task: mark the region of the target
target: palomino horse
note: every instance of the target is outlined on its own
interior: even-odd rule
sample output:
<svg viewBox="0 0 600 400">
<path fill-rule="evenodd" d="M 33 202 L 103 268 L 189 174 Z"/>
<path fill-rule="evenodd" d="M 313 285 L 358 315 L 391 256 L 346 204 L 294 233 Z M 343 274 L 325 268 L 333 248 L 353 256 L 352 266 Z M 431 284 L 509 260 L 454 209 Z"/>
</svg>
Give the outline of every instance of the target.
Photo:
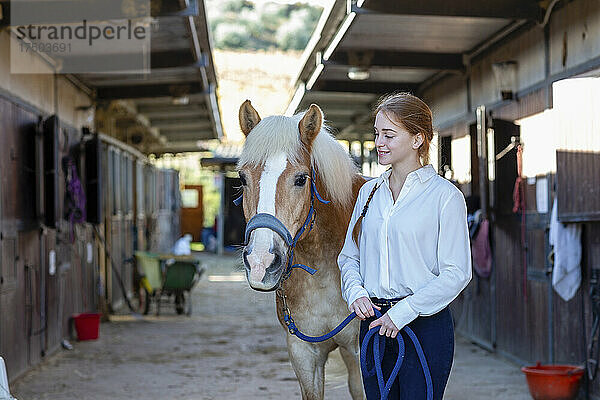
<svg viewBox="0 0 600 400">
<path fill-rule="evenodd" d="M 243 256 L 248 283 L 254 290 L 284 292 L 287 305 L 298 328 L 307 335 L 318 336 L 330 331 L 348 315 L 348 308 L 341 295 L 340 274 L 336 260 L 341 249 L 358 192 L 364 181 L 344 149 L 328 132 L 323 123 L 323 115 L 319 107 L 313 104 L 305 114 L 291 117 L 271 116 L 262 120 L 248 99 L 240 106 L 239 115 L 241 129 L 247 138 L 238 165 L 243 191 L 243 211 L 248 222 L 257 214 L 267 214 L 267 219 L 280 221 L 291 235 L 286 235 L 264 226 L 251 231 L 247 238 Z M 304 342 L 288 332 L 287 345 L 292 365 L 300 384 L 303 399 L 323 399 L 324 385 L 324 367 L 329 353 L 338 347 L 349 372 L 348 383 L 353 400 L 364 398 L 360 371 L 358 337 L 359 323 L 356 319 L 334 337 L 320 343 Z M 293 251 L 296 262 L 318 269 L 314 276 L 298 269 L 288 276 L 286 269 L 288 258 Z M 282 295 L 277 295 L 276 300 L 277 316 L 285 329 Z M 294 249 L 282 236 L 294 237 L 304 225 L 306 229 L 300 235 Z M 331 203 L 325 204 L 314 200 L 314 189 Z M 314 215 L 309 212 L 314 201 Z"/>
</svg>

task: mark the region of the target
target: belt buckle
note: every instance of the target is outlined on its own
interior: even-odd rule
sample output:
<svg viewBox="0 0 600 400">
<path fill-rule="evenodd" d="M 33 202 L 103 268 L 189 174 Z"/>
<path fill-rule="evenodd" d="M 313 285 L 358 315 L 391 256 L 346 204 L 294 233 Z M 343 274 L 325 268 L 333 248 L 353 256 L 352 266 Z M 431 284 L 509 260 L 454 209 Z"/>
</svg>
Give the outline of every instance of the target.
<svg viewBox="0 0 600 400">
<path fill-rule="evenodd" d="M 373 303 L 376 305 L 382 307 L 392 307 L 396 304 L 397 304 L 399 300 L 393 300 L 383 299 L 381 300 Z"/>
</svg>

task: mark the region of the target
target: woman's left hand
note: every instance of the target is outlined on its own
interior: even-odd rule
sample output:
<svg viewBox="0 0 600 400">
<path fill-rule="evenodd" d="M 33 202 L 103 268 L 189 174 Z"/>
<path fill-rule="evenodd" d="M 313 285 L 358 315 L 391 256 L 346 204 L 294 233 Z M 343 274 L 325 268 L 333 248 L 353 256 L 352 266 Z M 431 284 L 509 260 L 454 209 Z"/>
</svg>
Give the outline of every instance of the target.
<svg viewBox="0 0 600 400">
<path fill-rule="evenodd" d="M 381 326 L 380 331 L 379 329 L 379 334 L 383 336 L 384 335 L 388 337 L 394 338 L 398 335 L 399 330 L 388 315 L 386 312 L 384 315 L 372 322 L 369 326 L 369 330 L 377 326 Z"/>
</svg>

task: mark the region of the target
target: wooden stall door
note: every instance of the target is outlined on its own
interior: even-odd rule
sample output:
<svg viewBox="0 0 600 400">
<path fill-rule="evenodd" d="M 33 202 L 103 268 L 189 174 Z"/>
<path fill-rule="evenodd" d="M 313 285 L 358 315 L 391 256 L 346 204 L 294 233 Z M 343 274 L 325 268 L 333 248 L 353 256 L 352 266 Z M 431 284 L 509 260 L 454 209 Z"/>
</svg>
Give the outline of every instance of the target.
<svg viewBox="0 0 600 400">
<path fill-rule="evenodd" d="M 593 301 L 591 297 L 592 278 L 600 267 L 600 200 L 598 183 L 600 179 L 600 151 L 556 150 L 557 167 L 556 180 L 557 212 L 560 223 L 578 223 L 582 229 L 582 257 L 581 261 L 582 271 L 581 285 L 572 299 L 565 301 L 558 295 L 553 296 L 554 327 L 553 346 L 556 363 L 575 364 L 588 357 L 588 346 L 592 343 L 590 335 L 593 324 Z M 600 391 L 600 379 L 596 378 L 591 387 L 591 393 L 597 396 Z M 593 135 L 598 133 L 589 131 Z"/>
<path fill-rule="evenodd" d="M 528 299 L 526 329 L 533 339 L 529 345 L 530 351 L 527 361 L 531 362 L 541 360 L 552 364 L 555 360 L 555 353 L 553 347 L 554 335 L 553 328 L 554 320 L 552 279 L 551 272 L 552 268 L 549 259 L 550 248 L 549 239 L 549 229 L 553 198 L 552 191 L 556 176 L 549 174 L 528 179 L 526 183 L 527 187 L 526 197 L 528 202 L 525 224 L 526 231 L 525 240 L 525 245 L 527 268 L 527 301 Z"/>
<path fill-rule="evenodd" d="M 26 348 L 20 350 L 26 353 L 28 366 L 37 364 L 41 360 L 42 354 L 41 337 L 44 333 L 41 324 L 41 303 L 40 299 L 41 279 L 41 269 L 39 249 L 40 249 L 40 238 L 38 230 L 28 230 L 30 231 L 19 232 L 18 249 L 18 268 L 22 268 L 23 272 L 24 294 L 24 314 L 25 336 L 27 343 Z"/>
<path fill-rule="evenodd" d="M 182 234 L 191 234 L 194 242 L 198 242 L 201 241 L 201 235 L 204 224 L 203 201 L 203 187 L 200 185 L 185 185 L 181 195 L 182 199 L 181 217 L 180 220 Z"/>
<path fill-rule="evenodd" d="M 241 182 L 238 177 L 233 178 L 225 177 L 225 205 L 224 214 L 225 218 L 224 229 L 224 246 L 235 247 L 244 244 L 244 234 L 246 226 L 246 222 L 243 212 L 243 208 L 234 204 L 232 200 L 237 196 Z"/>
<path fill-rule="evenodd" d="M 24 274 L 17 261 L 17 237 L 3 224 L 2 229 L 0 278 L 0 351 L 7 365 L 7 373 L 10 380 L 27 368 L 27 358 L 28 346 L 25 336 L 25 313 L 23 301 L 24 293 Z"/>
<path fill-rule="evenodd" d="M 528 177 L 523 184 L 526 209 L 524 213 L 512 211 L 513 203 L 512 193 L 517 175 L 517 151 L 513 149 L 496 161 L 494 170 L 495 180 L 491 186 L 493 207 L 495 215 L 494 234 L 495 238 L 496 292 L 497 309 L 496 318 L 498 351 L 522 362 L 531 362 L 535 361 L 550 362 L 552 358 L 551 341 L 552 312 L 550 308 L 552 295 L 547 261 L 548 247 L 548 227 L 551 208 L 551 198 L 550 194 L 553 182 L 553 176 Z M 519 127 L 510 121 L 494 120 L 494 149 L 495 155 L 501 154 L 511 143 L 511 138 L 520 136 Z"/>
<path fill-rule="evenodd" d="M 109 191 L 111 199 L 110 204 L 110 212 L 107 219 L 106 242 L 110 255 L 107 259 L 107 277 L 106 277 L 110 307 L 114 310 L 119 310 L 124 304 L 124 299 L 118 279 L 122 277 L 122 265 L 121 261 L 123 242 L 122 229 L 123 221 L 121 195 L 121 155 L 119 151 L 111 148 L 109 151 Z"/>
<path fill-rule="evenodd" d="M 39 317 L 36 322 L 35 310 L 31 308 L 27 309 L 27 298 L 32 299 L 38 288 L 27 286 L 24 259 L 19 253 L 19 231 L 30 230 L 36 219 L 35 182 L 35 132 L 38 119 L 37 115 L 0 97 L 0 146 L 3 150 L 0 154 L 0 326 L 0 353 L 5 358 L 9 380 L 14 378 L 28 368 L 30 349 L 28 327 L 39 327 Z M 36 285 L 35 271 L 30 271 L 30 285 Z M 35 264 L 31 263 L 31 268 L 35 270 Z"/>
<path fill-rule="evenodd" d="M 135 234 L 134 241 L 134 251 L 139 250 L 146 250 L 145 230 L 146 228 L 145 220 L 146 212 L 146 208 L 144 192 L 144 163 L 138 160 L 134 164 L 135 169 L 134 178 L 134 226 L 135 224 L 134 230 Z"/>
<path fill-rule="evenodd" d="M 133 272 L 132 265 L 129 261 L 134 255 L 134 234 L 133 191 L 133 159 L 128 155 L 123 153 L 121 164 L 121 202 L 122 206 L 121 241 L 122 243 L 120 256 L 118 261 L 121 263 L 121 273 L 123 284 L 129 298 L 133 296 L 132 290 L 133 286 Z"/>
<path fill-rule="evenodd" d="M 480 278 L 473 270 L 473 278 L 467 287 L 452 304 L 451 308 L 453 315 L 457 332 L 484 347 L 492 351 L 495 345 L 493 336 L 494 310 L 493 303 L 494 275 L 496 272 L 493 267 L 492 274 L 489 278 Z M 470 125 L 470 136 L 472 145 L 471 150 L 471 182 L 470 191 L 473 196 L 479 197 L 479 166 L 477 150 L 477 133 L 476 124 Z"/>
</svg>

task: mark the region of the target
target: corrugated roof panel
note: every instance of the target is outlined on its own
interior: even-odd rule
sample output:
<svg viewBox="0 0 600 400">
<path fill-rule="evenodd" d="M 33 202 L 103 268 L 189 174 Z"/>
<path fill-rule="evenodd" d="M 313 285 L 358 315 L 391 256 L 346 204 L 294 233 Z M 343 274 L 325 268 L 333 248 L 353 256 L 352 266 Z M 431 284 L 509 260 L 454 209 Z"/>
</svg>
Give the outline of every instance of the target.
<svg viewBox="0 0 600 400">
<path fill-rule="evenodd" d="M 410 16 L 402 15 L 364 14 L 357 17 L 339 47 L 341 48 L 379 49 L 430 52 L 457 53 L 466 52 L 474 47 L 484 39 L 508 24 L 511 20 L 492 18 L 452 17 L 440 16 Z"/>
<path fill-rule="evenodd" d="M 376 67 L 370 67 L 369 70 L 370 77 L 364 82 L 392 82 L 397 83 L 406 82 L 417 83 L 421 82 L 437 72 L 437 70 L 424 69 L 406 68 Z M 328 65 L 325 69 L 322 75 L 322 79 L 331 80 L 344 80 L 348 78 L 347 74 L 350 66 L 334 65 Z"/>
<path fill-rule="evenodd" d="M 99 87 L 119 85 L 147 84 L 170 83 L 177 83 L 189 81 L 200 81 L 197 68 L 191 67 L 181 67 L 177 68 L 152 69 L 150 74 L 87 74 L 83 75 L 85 81 L 95 87 Z"/>
</svg>

